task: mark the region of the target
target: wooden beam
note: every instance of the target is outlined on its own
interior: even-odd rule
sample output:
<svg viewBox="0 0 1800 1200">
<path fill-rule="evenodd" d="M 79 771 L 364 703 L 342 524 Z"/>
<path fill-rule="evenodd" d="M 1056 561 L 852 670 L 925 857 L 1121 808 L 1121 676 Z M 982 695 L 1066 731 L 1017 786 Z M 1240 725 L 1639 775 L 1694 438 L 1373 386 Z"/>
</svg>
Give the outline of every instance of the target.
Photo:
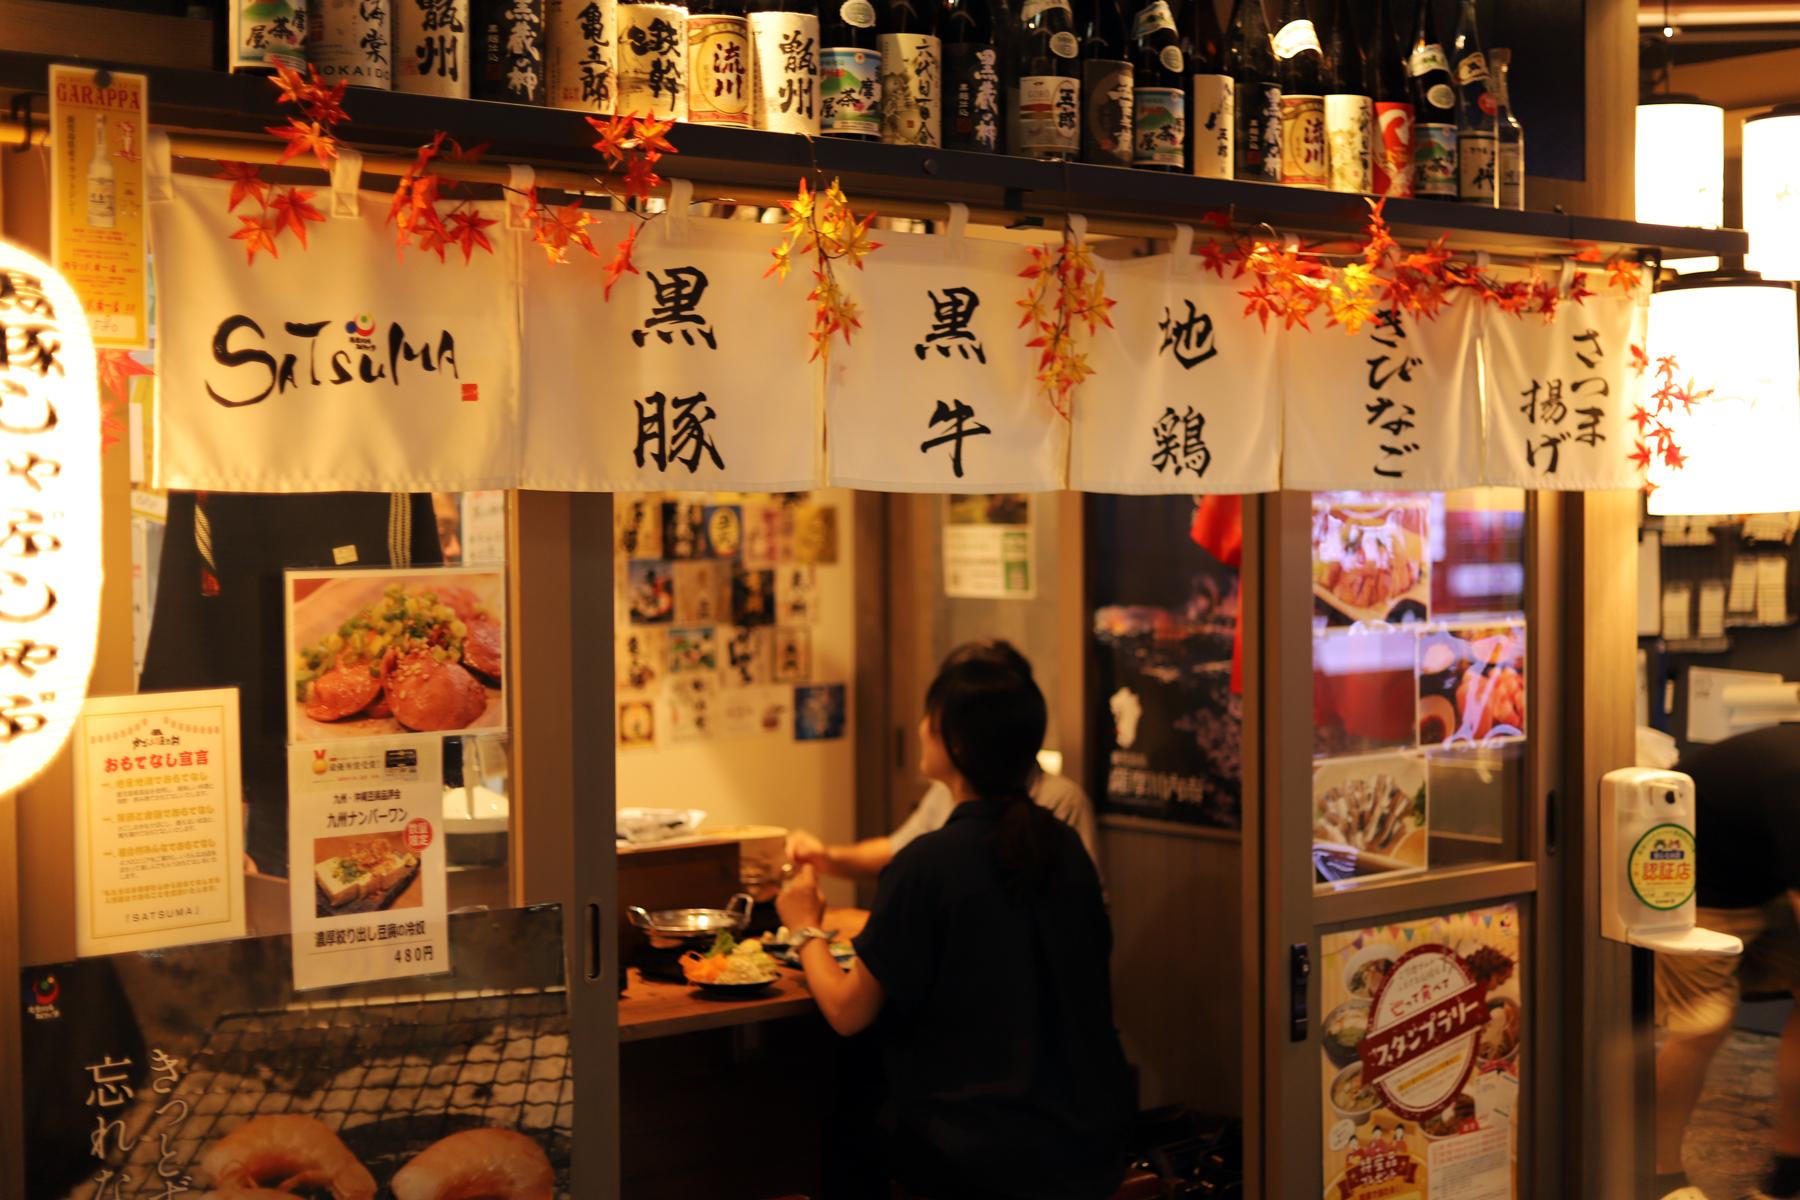
<svg viewBox="0 0 1800 1200">
<path fill-rule="evenodd" d="M 0 29 L 5 31 L 6 50 L 60 56 L 72 62 L 93 59 L 205 70 L 213 67 L 213 21 L 82 5 L 53 3 L 42 0 L 0 0 Z"/>
</svg>

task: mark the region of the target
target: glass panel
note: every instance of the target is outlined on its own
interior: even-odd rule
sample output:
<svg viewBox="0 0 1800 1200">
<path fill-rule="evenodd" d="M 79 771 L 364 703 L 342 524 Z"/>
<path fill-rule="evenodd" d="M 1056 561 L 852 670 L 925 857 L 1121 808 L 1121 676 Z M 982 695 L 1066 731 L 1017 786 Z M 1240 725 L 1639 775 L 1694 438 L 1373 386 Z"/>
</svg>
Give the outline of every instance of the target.
<svg viewBox="0 0 1800 1200">
<path fill-rule="evenodd" d="M 1314 742 L 1312 858 L 1317 883 L 1350 887 L 1362 879 L 1479 862 L 1509 861 L 1519 854 L 1526 715 L 1525 526 L 1524 493 L 1513 489 L 1470 489 L 1426 495 L 1343 492 L 1315 494 L 1312 511 Z"/>
<path fill-rule="evenodd" d="M 289 569 L 370 571 L 418 581 L 440 566 L 506 567 L 505 491 L 391 496 L 385 493 L 273 495 L 167 493 L 138 489 L 133 494 L 134 655 L 140 692 L 215 687 L 238 687 L 242 722 L 248 927 L 251 934 L 287 932 L 289 861 L 287 783 L 289 685 L 283 665 L 310 645 L 297 626 L 288 646 L 282 574 Z M 443 828 L 445 835 L 448 909 L 508 904 L 509 738 L 497 733 L 443 738 Z M 408 730 L 378 716 L 378 701 L 337 719 L 357 736 L 377 737 Z M 402 538 L 409 567 L 393 569 L 397 537 Z M 501 702 L 497 685 L 487 703 Z"/>
</svg>

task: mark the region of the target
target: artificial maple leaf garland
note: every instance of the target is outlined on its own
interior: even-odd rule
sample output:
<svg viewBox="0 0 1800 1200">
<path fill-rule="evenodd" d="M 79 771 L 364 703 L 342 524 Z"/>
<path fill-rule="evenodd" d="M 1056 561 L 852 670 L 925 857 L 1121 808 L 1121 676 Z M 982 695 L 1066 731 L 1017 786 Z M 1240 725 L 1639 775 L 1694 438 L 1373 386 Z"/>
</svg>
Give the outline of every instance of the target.
<svg viewBox="0 0 1800 1200">
<path fill-rule="evenodd" d="M 499 222 L 481 214 L 473 199 L 464 194 L 458 196 L 447 211 L 440 211 L 445 183 L 432 165 L 441 157 L 444 161 L 467 163 L 478 161 L 487 144 L 466 148 L 440 130 L 431 141 L 421 145 L 413 162 L 399 180 L 386 221 L 396 227 L 396 250 L 401 253 L 411 244 L 444 260 L 449 247 L 461 248 L 466 264 L 477 248 L 492 253 L 492 244 L 484 231 Z"/>
<path fill-rule="evenodd" d="M 592 148 L 600 152 L 611 170 L 621 175 L 626 213 L 637 220 L 615 247 L 605 267 L 603 298 L 608 300 L 615 285 L 626 273 L 640 273 L 632 258 L 638 236 L 654 216 L 642 211 L 653 190 L 665 182 L 654 168 L 664 155 L 679 153 L 666 137 L 674 122 L 629 114 L 585 118 L 599 136 Z M 548 216 L 536 205 L 535 190 L 532 198 L 535 211 L 534 239 L 556 261 L 564 261 L 566 245 L 573 242 L 597 257 L 599 253 L 583 229 L 592 219 L 574 203 Z"/>
<path fill-rule="evenodd" d="M 291 233 L 305 249 L 307 242 L 307 223 L 324 221 L 323 215 L 311 202 L 315 192 L 291 186 L 275 186 L 262 179 L 257 168 L 245 164 L 221 163 L 222 171 L 213 178 L 230 180 L 232 185 L 228 202 L 228 213 L 236 214 L 240 227 L 230 238 L 244 243 L 248 262 L 254 263 L 257 252 L 266 252 L 272 257 L 279 257 L 278 242 L 283 235 Z M 236 209 L 246 201 L 254 202 L 258 210 L 254 215 L 237 214 Z"/>
<path fill-rule="evenodd" d="M 1684 384 L 1679 382 L 1679 366 L 1674 356 L 1659 356 L 1653 364 L 1658 385 L 1651 394 L 1651 404 L 1636 403 L 1629 419 L 1637 426 L 1637 438 L 1630 460 L 1646 474 L 1652 462 L 1659 461 L 1669 469 L 1682 469 L 1689 459 L 1677 443 L 1668 422 L 1679 404 L 1684 415 L 1692 412 L 1693 405 L 1713 395 L 1711 388 L 1700 388 L 1691 377 Z M 1641 377 L 1651 365 L 1644 349 L 1634 344 L 1630 349 L 1633 366 Z M 1645 492 L 1654 491 L 1656 485 L 1646 479 Z"/>
<path fill-rule="evenodd" d="M 1093 373 L 1077 340 L 1082 329 L 1090 338 L 1102 325 L 1112 327 L 1110 311 L 1116 302 L 1105 294 L 1105 281 L 1084 238 L 1065 220 L 1062 239 L 1054 246 L 1035 245 L 1027 248 L 1028 264 L 1019 274 L 1030 282 L 1026 298 L 1018 302 L 1025 311 L 1019 327 L 1035 327 L 1036 334 L 1026 345 L 1040 350 L 1036 379 L 1041 392 L 1059 417 L 1070 418 L 1074 390 Z"/>
<path fill-rule="evenodd" d="M 835 263 L 844 259 L 860 270 L 863 258 L 882 245 L 868 239 L 874 212 L 858 219 L 837 178 L 823 191 L 812 191 L 803 176 L 794 199 L 782 203 L 791 218 L 784 228 L 782 241 L 770 252 L 774 260 L 763 276 L 774 275 L 778 283 L 786 279 L 797 257 L 812 256 L 814 285 L 807 298 L 814 306 L 814 323 L 808 335 L 814 349 L 808 361 L 822 358 L 828 361 L 831 338 L 840 332 L 847 345 L 860 323 L 859 307 L 843 290 L 835 274 Z"/>
<path fill-rule="evenodd" d="M 137 376 L 149 376 L 154 374 L 153 368 L 140 362 L 127 350 L 103 348 L 96 351 L 98 381 L 102 399 L 101 435 L 103 451 L 123 441 L 126 435 L 125 415 L 129 404 L 130 379 Z"/>
</svg>

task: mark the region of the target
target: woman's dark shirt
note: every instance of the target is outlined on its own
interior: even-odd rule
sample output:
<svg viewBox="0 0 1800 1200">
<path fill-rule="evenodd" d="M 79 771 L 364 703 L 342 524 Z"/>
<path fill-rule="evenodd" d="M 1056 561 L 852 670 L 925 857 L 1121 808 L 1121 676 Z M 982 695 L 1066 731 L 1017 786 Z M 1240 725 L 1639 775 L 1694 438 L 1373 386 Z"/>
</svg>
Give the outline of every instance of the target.
<svg viewBox="0 0 1800 1200">
<path fill-rule="evenodd" d="M 906 845 L 883 872 L 867 926 L 856 942 L 857 953 L 883 987 L 884 1003 L 874 1030 L 884 1046 L 888 1092 L 884 1117 L 893 1169 L 904 1186 L 933 1200 L 965 1196 L 1084 1200 L 1110 1195 L 1123 1173 L 1123 1135 L 1133 1108 L 1127 1069 L 1113 1022 L 1109 969 L 1111 933 L 1096 872 L 1075 831 L 1051 819 L 1038 827 L 1051 846 L 1048 880 L 1043 890 L 1023 895 L 1002 876 L 993 847 L 1005 804 L 977 800 L 957 806 L 945 827 Z"/>
</svg>

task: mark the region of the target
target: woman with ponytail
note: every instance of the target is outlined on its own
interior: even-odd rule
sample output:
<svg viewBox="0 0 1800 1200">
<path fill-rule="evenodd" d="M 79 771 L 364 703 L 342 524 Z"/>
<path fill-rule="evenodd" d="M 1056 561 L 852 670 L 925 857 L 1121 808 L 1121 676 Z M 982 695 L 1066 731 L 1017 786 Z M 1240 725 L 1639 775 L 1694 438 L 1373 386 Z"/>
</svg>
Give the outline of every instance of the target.
<svg viewBox="0 0 1800 1200">
<path fill-rule="evenodd" d="M 810 988 L 830 1026 L 845 1037 L 872 1028 L 883 1049 L 887 1094 L 881 1120 L 890 1173 L 904 1196 L 926 1200 L 1106 1200 L 1125 1169 L 1124 1136 L 1133 1108 L 1128 1072 L 1113 1023 L 1108 964 L 1111 935 L 1097 873 L 1077 834 L 1029 797 L 1048 716 L 1043 695 L 1029 674 L 1009 665 L 1018 654 L 1000 642 L 1001 653 L 952 652 L 928 690 L 920 730 L 923 774 L 948 786 L 956 803 L 946 826 L 905 845 L 882 872 L 871 914 L 849 972 L 839 969 L 818 929 L 825 908 L 810 866 L 802 869 L 777 903 L 797 939 Z"/>
</svg>

